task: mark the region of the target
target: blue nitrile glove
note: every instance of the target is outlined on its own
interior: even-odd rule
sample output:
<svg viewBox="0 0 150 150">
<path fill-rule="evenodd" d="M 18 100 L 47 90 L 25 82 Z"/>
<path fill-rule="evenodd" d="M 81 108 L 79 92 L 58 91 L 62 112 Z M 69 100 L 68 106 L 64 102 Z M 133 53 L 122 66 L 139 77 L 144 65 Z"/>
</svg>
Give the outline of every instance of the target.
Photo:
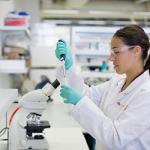
<svg viewBox="0 0 150 150">
<path fill-rule="evenodd" d="M 65 41 L 60 39 L 61 40 L 58 40 L 55 52 L 57 58 L 60 60 L 62 55 L 65 55 L 65 68 L 68 69 L 72 66 L 73 62 L 72 56 L 70 50 L 69 50 Z"/>
<path fill-rule="evenodd" d="M 64 98 L 64 103 L 68 103 L 76 105 L 84 95 L 72 88 L 68 86 L 64 85 L 62 85 L 60 91 L 60 96 Z"/>
</svg>

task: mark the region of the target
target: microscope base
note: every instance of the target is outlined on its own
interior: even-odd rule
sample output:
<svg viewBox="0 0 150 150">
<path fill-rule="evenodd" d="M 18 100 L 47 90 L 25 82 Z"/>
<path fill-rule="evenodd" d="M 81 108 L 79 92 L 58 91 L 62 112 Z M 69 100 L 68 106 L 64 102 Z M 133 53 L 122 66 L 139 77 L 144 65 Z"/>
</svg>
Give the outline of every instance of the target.
<svg viewBox="0 0 150 150">
<path fill-rule="evenodd" d="M 31 150 L 29 149 L 36 150 L 49 150 L 49 146 L 46 140 L 45 139 L 41 139 L 35 140 L 36 139 L 33 139 L 26 141 L 22 143 L 23 145 L 24 146 L 20 148 L 22 149 L 26 149 L 29 150 L 27 149 Z"/>
</svg>

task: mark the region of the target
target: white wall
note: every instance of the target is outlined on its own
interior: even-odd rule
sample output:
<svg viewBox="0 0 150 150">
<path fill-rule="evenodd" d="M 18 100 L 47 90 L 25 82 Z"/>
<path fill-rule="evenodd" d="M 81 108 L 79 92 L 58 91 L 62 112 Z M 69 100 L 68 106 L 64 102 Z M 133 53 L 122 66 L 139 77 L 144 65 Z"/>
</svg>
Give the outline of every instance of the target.
<svg viewBox="0 0 150 150">
<path fill-rule="evenodd" d="M 31 23 L 36 23 L 40 21 L 39 8 L 39 0 L 14 0 L 15 9 L 18 11 L 26 11 L 30 13 L 31 19 Z"/>
<path fill-rule="evenodd" d="M 30 73 L 31 79 L 37 83 L 40 81 L 41 81 L 41 75 L 46 75 L 51 81 L 52 82 L 56 79 L 55 74 L 55 69 L 34 69 L 30 70 Z"/>
<path fill-rule="evenodd" d="M 0 88 L 4 89 L 2 88 L 6 89 L 4 88 L 10 88 L 11 86 L 11 77 L 10 79 L 9 75 L 5 74 L 0 74 Z"/>
<path fill-rule="evenodd" d="M 13 0 L 8 0 L 10 1 L 0 1 L 0 11 L 1 9 L 0 14 L 0 25 L 3 25 L 4 21 L 4 17 L 6 17 L 6 16 L 9 11 L 13 11 L 14 9 L 14 5 Z"/>
<path fill-rule="evenodd" d="M 32 37 L 31 47 L 32 65 L 32 67 L 55 67 L 58 65 L 58 61 L 55 56 L 55 54 L 56 44 L 59 39 L 63 39 L 67 41 L 67 43 L 70 43 L 70 27 L 62 27 L 64 26 L 59 27 L 52 25 L 48 23 L 37 23 L 33 25 L 31 29 L 32 29 L 32 34 L 31 39 Z"/>
</svg>

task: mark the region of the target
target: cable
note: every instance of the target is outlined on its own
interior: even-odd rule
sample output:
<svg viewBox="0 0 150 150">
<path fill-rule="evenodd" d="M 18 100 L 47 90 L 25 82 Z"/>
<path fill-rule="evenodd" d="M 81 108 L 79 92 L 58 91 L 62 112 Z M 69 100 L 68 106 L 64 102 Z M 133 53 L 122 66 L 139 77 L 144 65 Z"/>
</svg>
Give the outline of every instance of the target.
<svg viewBox="0 0 150 150">
<path fill-rule="evenodd" d="M 0 137 L 2 137 L 6 132 L 9 128 L 7 126 L 7 111 L 6 114 L 6 125 L 0 132 Z"/>
<path fill-rule="evenodd" d="M 2 137 L 6 132 L 9 128 L 6 127 L 4 128 L 0 131 L 0 137 Z M 0 141 L 8 141 L 8 138 L 4 138 L 6 139 L 0 139 Z"/>
<path fill-rule="evenodd" d="M 9 120 L 9 125 L 10 125 L 13 119 L 13 118 L 15 115 L 20 109 L 20 107 L 17 107 L 12 114 Z"/>
<path fill-rule="evenodd" d="M 8 128 L 7 127 L 3 128 L 0 132 L 0 137 L 2 137 L 4 135 Z"/>
</svg>

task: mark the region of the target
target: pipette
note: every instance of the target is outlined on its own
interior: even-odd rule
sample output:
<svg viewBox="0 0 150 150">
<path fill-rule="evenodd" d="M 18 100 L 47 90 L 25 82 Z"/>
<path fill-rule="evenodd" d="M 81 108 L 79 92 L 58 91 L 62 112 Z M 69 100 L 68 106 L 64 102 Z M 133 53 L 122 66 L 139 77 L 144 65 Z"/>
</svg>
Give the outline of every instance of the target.
<svg viewBox="0 0 150 150">
<path fill-rule="evenodd" d="M 66 74 L 65 63 L 65 54 L 61 54 L 61 56 L 60 60 L 62 63 L 63 69 L 63 73 L 65 79 Z"/>
</svg>

